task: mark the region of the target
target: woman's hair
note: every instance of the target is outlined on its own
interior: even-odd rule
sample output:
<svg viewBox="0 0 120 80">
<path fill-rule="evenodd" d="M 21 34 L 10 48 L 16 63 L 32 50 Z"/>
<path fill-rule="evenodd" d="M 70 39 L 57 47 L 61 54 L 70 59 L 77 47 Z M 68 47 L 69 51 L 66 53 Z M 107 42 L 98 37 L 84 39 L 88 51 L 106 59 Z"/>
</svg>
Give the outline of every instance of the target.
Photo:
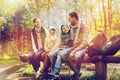
<svg viewBox="0 0 120 80">
<path fill-rule="evenodd" d="M 67 26 L 69 28 L 69 32 L 67 33 L 70 33 L 70 27 L 68 25 L 64 24 L 62 24 L 61 27 L 61 33 L 62 35 L 67 34 L 63 32 L 62 28 L 63 26 Z"/>
<path fill-rule="evenodd" d="M 33 21 L 34 24 L 36 20 L 40 18 L 34 18 Z"/>
</svg>

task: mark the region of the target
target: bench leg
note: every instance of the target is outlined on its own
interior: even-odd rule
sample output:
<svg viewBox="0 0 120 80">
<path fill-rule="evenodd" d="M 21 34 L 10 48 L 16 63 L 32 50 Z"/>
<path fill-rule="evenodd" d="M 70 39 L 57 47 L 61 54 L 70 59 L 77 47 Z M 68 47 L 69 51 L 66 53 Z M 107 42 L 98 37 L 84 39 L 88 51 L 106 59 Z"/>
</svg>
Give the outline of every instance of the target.
<svg viewBox="0 0 120 80">
<path fill-rule="evenodd" d="M 107 63 L 105 62 L 96 62 L 95 65 L 96 70 L 96 74 L 95 78 L 97 78 L 94 80 L 106 80 L 107 78 Z"/>
</svg>

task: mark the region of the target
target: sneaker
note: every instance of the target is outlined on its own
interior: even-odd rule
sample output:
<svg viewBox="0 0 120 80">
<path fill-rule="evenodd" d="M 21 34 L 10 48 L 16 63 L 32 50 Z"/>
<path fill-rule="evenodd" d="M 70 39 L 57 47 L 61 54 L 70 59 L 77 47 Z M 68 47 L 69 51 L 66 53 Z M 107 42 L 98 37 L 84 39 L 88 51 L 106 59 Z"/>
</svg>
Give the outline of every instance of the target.
<svg viewBox="0 0 120 80">
<path fill-rule="evenodd" d="M 36 73 L 36 77 L 37 79 L 40 75 L 40 71 L 37 71 Z"/>
<path fill-rule="evenodd" d="M 52 80 L 58 80 L 60 76 L 58 73 L 50 72 L 52 73 L 48 73 L 49 78 Z"/>
<path fill-rule="evenodd" d="M 73 74 L 72 79 L 73 80 L 79 80 L 80 76 L 81 78 L 82 73 L 81 72 L 78 74 Z"/>
</svg>

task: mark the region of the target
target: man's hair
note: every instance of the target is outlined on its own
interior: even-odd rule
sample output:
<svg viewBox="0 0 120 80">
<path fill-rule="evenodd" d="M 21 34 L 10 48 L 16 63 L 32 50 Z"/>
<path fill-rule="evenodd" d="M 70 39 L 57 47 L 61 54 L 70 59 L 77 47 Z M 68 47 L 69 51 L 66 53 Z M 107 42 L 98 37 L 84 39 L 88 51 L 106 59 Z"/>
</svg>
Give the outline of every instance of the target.
<svg viewBox="0 0 120 80">
<path fill-rule="evenodd" d="M 79 18 L 77 12 L 73 12 L 69 13 L 69 16 L 73 17 L 78 20 L 79 20 Z"/>
<path fill-rule="evenodd" d="M 33 23 L 35 23 L 36 19 L 40 19 L 38 18 L 34 18 L 33 21 Z"/>
</svg>

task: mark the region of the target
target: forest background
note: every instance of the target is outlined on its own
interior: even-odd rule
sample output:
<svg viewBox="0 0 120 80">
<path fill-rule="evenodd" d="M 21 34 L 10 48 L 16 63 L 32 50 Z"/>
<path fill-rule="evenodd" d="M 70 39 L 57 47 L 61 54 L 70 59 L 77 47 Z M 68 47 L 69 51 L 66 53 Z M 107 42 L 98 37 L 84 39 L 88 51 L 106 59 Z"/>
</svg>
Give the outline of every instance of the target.
<svg viewBox="0 0 120 80">
<path fill-rule="evenodd" d="M 78 12 L 81 21 L 83 21 L 90 29 L 91 35 L 90 37 L 91 39 L 96 35 L 97 31 L 102 30 L 106 35 L 108 39 L 114 35 L 119 34 L 120 34 L 120 4 L 120 0 L 0 0 L 0 57 L 8 57 L 17 56 L 23 54 L 28 53 L 32 50 L 31 43 L 31 39 L 30 34 L 32 27 L 33 29 L 33 24 L 32 20 L 36 17 L 39 17 L 43 23 L 41 24 L 47 28 L 48 28 L 51 26 L 55 26 L 57 29 L 57 36 L 60 32 L 60 25 L 64 23 L 69 24 L 68 21 L 68 15 L 71 11 L 75 11 Z M 119 51 L 117 54 L 118 56 L 120 53 Z"/>
</svg>

